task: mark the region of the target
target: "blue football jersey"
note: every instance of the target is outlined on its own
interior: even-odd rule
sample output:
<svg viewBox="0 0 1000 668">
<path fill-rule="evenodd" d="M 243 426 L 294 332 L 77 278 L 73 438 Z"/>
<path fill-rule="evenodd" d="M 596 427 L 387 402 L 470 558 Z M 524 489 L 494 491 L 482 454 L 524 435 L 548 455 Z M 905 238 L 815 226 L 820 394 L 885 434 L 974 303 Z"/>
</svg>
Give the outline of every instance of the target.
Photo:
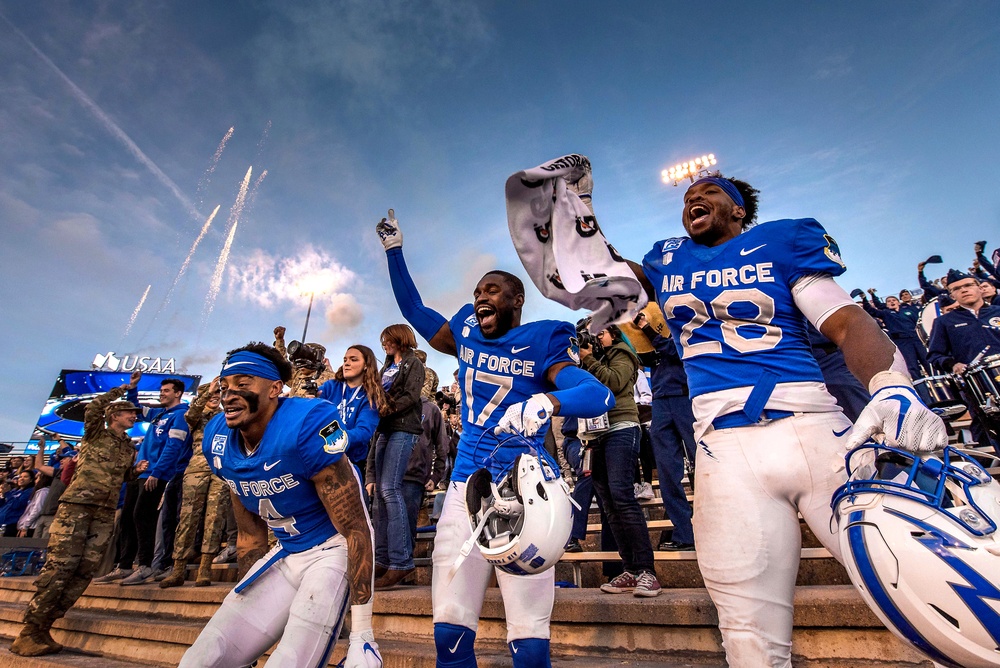
<svg viewBox="0 0 1000 668">
<path fill-rule="evenodd" d="M 223 412 L 217 415 L 206 425 L 202 447 L 212 471 L 226 482 L 247 510 L 259 516 L 268 524 L 283 547 L 293 553 L 300 552 L 320 544 L 337 533 L 311 481 L 312 477 L 341 458 L 348 443 L 347 434 L 340 428 L 337 408 L 328 401 L 302 398 L 280 398 L 277 410 L 268 424 L 260 445 L 252 454 L 246 455 L 241 447 L 239 431 L 228 428 Z"/>
<path fill-rule="evenodd" d="M 459 369 L 458 381 L 462 394 L 462 416 L 463 430 L 459 444 L 452 479 L 462 482 L 484 465 L 484 461 L 497 446 L 498 441 L 492 432 L 510 405 L 527 400 L 534 394 L 552 391 L 555 387 L 545 378 L 548 368 L 562 362 L 577 364 L 570 351 L 576 349 L 575 328 L 567 322 L 545 320 L 524 324 L 495 339 L 483 338 L 472 304 L 466 304 L 448 323 L 456 344 Z M 499 449 L 493 459 L 494 467 L 504 468 L 512 464 L 517 455 L 526 451 L 527 447 L 515 447 L 515 440 Z M 532 440 L 535 447 L 542 447 L 547 424 Z M 501 435 L 500 439 L 507 440 L 511 435 Z"/>
<path fill-rule="evenodd" d="M 794 303 L 790 287 L 802 277 L 815 274 L 841 275 L 846 269 L 835 241 L 814 219 L 777 220 L 754 226 L 730 241 L 714 247 L 701 246 L 687 237 L 667 239 L 656 243 L 643 262 L 644 272 L 656 291 L 657 299 L 680 352 L 689 381 L 690 396 L 754 385 L 767 371 L 777 375 L 777 382 L 823 382 L 822 374 L 810 351 L 805 319 Z"/>
</svg>

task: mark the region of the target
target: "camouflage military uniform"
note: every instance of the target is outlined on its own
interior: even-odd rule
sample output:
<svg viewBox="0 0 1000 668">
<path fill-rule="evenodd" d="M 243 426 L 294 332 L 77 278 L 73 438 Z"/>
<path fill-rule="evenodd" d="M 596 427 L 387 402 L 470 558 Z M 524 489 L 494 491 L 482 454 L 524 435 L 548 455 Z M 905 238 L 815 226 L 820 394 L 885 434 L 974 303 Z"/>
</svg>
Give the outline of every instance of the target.
<svg viewBox="0 0 1000 668">
<path fill-rule="evenodd" d="M 435 371 L 429 367 L 425 367 L 425 379 L 423 387 L 421 391 L 421 395 L 431 400 L 432 402 L 435 401 L 436 394 L 438 387 L 439 378 Z"/>
<path fill-rule="evenodd" d="M 227 485 L 211 473 L 202 451 L 202 439 L 206 424 L 220 409 L 206 410 L 205 406 L 210 397 L 206 385 L 184 415 L 191 429 L 193 454 L 183 476 L 182 491 L 182 503 L 179 520 L 175 535 L 173 555 L 174 560 L 193 560 L 197 555 L 195 548 L 196 535 L 204 517 L 204 527 L 201 553 L 214 555 L 219 552 L 221 545 L 221 536 L 225 523 L 230 499 Z"/>
<path fill-rule="evenodd" d="M 110 403 L 127 393 L 124 387 L 114 389 L 94 399 L 85 411 L 85 432 L 80 448 L 74 478 L 63 494 L 50 530 L 47 560 L 34 584 L 37 591 L 29 603 L 24 618 L 25 623 L 47 631 L 52 622 L 64 616 L 88 586 L 105 553 L 113 533 L 115 512 L 123 480 L 136 477 L 133 466 L 136 451 L 128 435 L 119 436 L 105 427 L 105 412 Z"/>
</svg>

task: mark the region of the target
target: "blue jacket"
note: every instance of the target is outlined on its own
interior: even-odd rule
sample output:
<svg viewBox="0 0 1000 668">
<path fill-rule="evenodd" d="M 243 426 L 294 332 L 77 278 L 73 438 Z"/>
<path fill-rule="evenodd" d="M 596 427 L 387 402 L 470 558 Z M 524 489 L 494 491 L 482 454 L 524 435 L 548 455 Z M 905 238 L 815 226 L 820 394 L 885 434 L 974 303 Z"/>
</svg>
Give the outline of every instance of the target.
<svg viewBox="0 0 1000 668">
<path fill-rule="evenodd" d="M 359 451 L 363 445 L 363 451 L 367 454 L 370 442 L 379 422 L 379 413 L 370 403 L 365 389 L 361 386 L 357 388 L 349 388 L 345 382 L 333 379 L 322 384 L 318 391 L 318 398 L 327 400 L 337 406 L 341 421 L 341 428 L 348 433 L 349 441 L 349 452 Z M 366 458 L 362 457 L 361 462 Z"/>
<path fill-rule="evenodd" d="M 34 491 L 34 487 L 29 487 L 24 489 L 15 488 L 6 494 L 4 499 L 0 499 L 0 525 L 12 525 L 17 523 L 27 507 Z"/>
<path fill-rule="evenodd" d="M 654 399 L 672 396 L 688 396 L 687 376 L 672 338 L 666 338 L 656 334 L 652 328 L 648 328 L 647 336 L 650 340 L 656 352 L 655 364 L 651 365 L 650 382 L 651 391 Z M 653 332 L 653 336 L 648 335 Z"/>
<path fill-rule="evenodd" d="M 192 435 L 184 416 L 189 406 L 183 402 L 169 409 L 142 407 L 143 411 L 140 419 L 151 424 L 139 446 L 136 461 L 148 460 L 149 468 L 138 477 L 143 479 L 152 476 L 160 480 L 168 481 L 185 469 L 192 455 Z M 138 390 L 132 390 L 127 395 L 127 399 L 138 405 Z"/>
<path fill-rule="evenodd" d="M 871 302 L 863 298 L 862 306 L 866 312 L 882 321 L 888 334 L 892 339 L 909 338 L 918 338 L 915 328 L 920 314 L 919 310 L 912 306 L 900 307 L 899 311 L 894 311 L 886 306 L 875 296 Z"/>
<path fill-rule="evenodd" d="M 961 307 L 940 316 L 934 321 L 928 348 L 928 358 L 930 362 L 950 372 L 956 363 L 967 364 L 988 346 L 987 355 L 1000 354 L 1000 306 L 984 306 L 979 312 L 978 317 L 969 310 Z"/>
</svg>

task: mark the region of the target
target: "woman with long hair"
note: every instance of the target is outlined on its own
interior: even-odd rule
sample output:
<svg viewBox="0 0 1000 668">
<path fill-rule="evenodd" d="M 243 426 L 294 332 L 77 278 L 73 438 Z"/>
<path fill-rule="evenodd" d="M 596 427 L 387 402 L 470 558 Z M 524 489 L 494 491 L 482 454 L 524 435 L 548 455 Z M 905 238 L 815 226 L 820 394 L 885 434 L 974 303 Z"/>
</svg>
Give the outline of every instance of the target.
<svg viewBox="0 0 1000 668">
<path fill-rule="evenodd" d="M 640 447 L 640 428 L 638 411 L 634 397 L 634 387 L 639 369 L 639 360 L 616 325 L 610 325 L 596 336 L 599 346 L 580 345 L 581 367 L 593 375 L 614 393 L 616 404 L 607 412 L 607 425 L 598 433 L 581 437 L 592 450 L 591 479 L 601 502 L 624 565 L 624 571 L 600 587 L 606 593 L 630 592 L 639 597 L 656 597 L 661 589 L 655 573 L 654 557 L 646 522 L 634 492 L 633 484 Z"/>
<path fill-rule="evenodd" d="M 338 408 L 341 419 L 341 428 L 347 433 L 349 441 L 347 451 L 348 458 L 360 467 L 367 457 L 370 444 L 382 413 L 388 412 L 389 403 L 380 381 L 377 360 L 372 350 L 367 346 L 356 344 L 346 350 L 342 364 L 335 373 L 335 378 L 322 384 L 318 391 L 318 397 L 334 403 Z"/>
<path fill-rule="evenodd" d="M 366 472 L 366 482 L 374 482 L 376 491 L 375 516 L 376 545 L 386 545 L 386 554 L 376 553 L 376 590 L 395 586 L 414 569 L 408 519 L 402 488 L 402 480 L 414 446 L 422 429 L 421 419 L 422 413 L 420 395 L 425 380 L 425 367 L 415 354 L 416 340 L 412 329 L 404 324 L 393 324 L 381 333 L 381 342 L 386 354 L 386 360 L 380 372 L 382 385 L 388 397 L 389 407 L 379 421 L 375 448 L 374 469 Z"/>
</svg>

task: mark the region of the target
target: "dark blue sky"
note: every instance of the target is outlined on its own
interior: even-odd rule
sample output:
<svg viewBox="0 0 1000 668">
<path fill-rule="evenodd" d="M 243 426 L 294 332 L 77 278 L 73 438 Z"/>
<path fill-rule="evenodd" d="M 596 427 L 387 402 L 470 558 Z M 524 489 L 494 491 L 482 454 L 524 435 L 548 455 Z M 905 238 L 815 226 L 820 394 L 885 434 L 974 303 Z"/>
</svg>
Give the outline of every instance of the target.
<svg viewBox="0 0 1000 668">
<path fill-rule="evenodd" d="M 523 274 L 507 234 L 502 185 L 509 174 L 568 152 L 586 153 L 594 165 L 596 212 L 607 235 L 627 257 L 639 258 L 658 239 L 679 234 L 681 189 L 660 184 L 659 170 L 696 155 L 714 151 L 724 172 L 748 180 L 762 191 L 760 219 L 814 216 L 838 239 L 849 268 L 842 285 L 891 291 L 915 286 L 915 262 L 939 252 L 949 266 L 968 267 L 973 240 L 999 244 L 997 169 L 1000 48 L 1000 4 L 993 2 L 638 2 L 243 2 L 0 2 L 0 222 L 5 237 L 0 254 L 7 276 L 0 297 L 9 343 L 0 365 L 0 441 L 26 438 L 59 368 L 86 368 L 98 351 L 177 357 L 190 372 L 213 376 L 224 351 L 253 339 L 268 340 L 279 322 L 297 337 L 305 315 L 301 276 L 318 273 L 321 287 L 308 337 L 327 344 L 334 365 L 351 342 L 376 346 L 381 328 L 399 320 L 373 225 L 391 205 L 403 225 L 408 259 L 427 302 L 449 315 L 469 297 L 476 278 L 494 265 Z M 206 317 L 206 298 L 240 184 L 252 165 L 252 184 L 268 170 L 241 215 L 214 310 Z M 214 206 L 222 206 L 165 308 L 163 299 Z M 578 318 L 531 291 L 526 315 Z M 128 336 L 122 335 L 147 284 L 153 286 Z M 213 155 L 230 126 L 236 129 L 210 175 Z M 435 354 L 431 363 L 445 379 L 455 364 Z"/>
</svg>

